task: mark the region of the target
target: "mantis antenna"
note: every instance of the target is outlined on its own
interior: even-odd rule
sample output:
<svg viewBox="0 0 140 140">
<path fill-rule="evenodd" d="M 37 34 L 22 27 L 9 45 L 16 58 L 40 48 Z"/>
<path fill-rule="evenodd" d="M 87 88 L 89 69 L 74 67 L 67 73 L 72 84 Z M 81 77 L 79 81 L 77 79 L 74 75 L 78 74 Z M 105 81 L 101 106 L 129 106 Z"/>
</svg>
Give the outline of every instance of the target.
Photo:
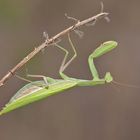
<svg viewBox="0 0 140 140">
<path fill-rule="evenodd" d="M 129 84 L 118 82 L 114 80 L 111 82 L 113 83 L 120 86 L 131 88 L 140 88 L 140 86 L 136 86 L 136 85 Z"/>
</svg>

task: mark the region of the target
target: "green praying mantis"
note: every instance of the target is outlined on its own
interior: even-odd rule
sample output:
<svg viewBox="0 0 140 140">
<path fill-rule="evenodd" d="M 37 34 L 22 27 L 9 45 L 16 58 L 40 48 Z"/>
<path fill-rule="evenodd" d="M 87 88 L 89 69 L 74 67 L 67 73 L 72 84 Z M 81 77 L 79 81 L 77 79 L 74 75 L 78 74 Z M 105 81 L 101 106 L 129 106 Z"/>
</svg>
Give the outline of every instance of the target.
<svg viewBox="0 0 140 140">
<path fill-rule="evenodd" d="M 104 78 L 100 78 L 97 70 L 94 64 L 94 59 L 97 58 L 110 51 L 117 47 L 117 42 L 115 41 L 108 41 L 103 43 L 94 51 L 89 55 L 88 60 L 89 67 L 92 75 L 92 79 L 90 80 L 79 79 L 73 78 L 70 77 L 65 74 L 64 75 L 64 71 L 70 64 L 75 58 L 77 55 L 76 49 L 75 48 L 70 38 L 70 36 L 68 33 L 68 39 L 71 46 L 74 52 L 74 54 L 72 58 L 67 62 L 66 62 L 68 55 L 68 51 L 59 45 L 57 44 L 54 45 L 66 53 L 60 67 L 59 72 L 60 75 L 62 79 L 55 79 L 48 77 L 47 77 L 40 75 L 30 75 L 28 76 L 35 77 L 42 77 L 43 79 L 44 80 L 31 82 L 30 83 L 26 85 L 17 92 L 10 100 L 0 112 L 0 115 L 7 113 L 21 107 L 26 105 L 37 101 L 43 99 L 61 92 L 74 87 L 79 86 L 93 86 L 100 85 L 112 82 L 113 81 L 113 77 L 111 76 L 110 72 L 106 72 Z"/>
</svg>

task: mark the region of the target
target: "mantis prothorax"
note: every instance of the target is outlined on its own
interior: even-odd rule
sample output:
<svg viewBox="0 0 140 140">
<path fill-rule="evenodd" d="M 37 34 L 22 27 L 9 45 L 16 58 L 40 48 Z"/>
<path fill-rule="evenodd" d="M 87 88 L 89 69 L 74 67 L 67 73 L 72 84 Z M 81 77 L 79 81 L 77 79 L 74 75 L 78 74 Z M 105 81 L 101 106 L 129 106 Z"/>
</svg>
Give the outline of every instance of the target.
<svg viewBox="0 0 140 140">
<path fill-rule="evenodd" d="M 26 85 L 17 92 L 10 100 L 0 112 L 0 115 L 4 114 L 11 111 L 23 106 L 24 106 L 30 103 L 43 99 L 61 92 L 74 87 L 79 86 L 91 86 L 100 85 L 112 82 L 113 78 L 110 73 L 111 72 L 107 72 L 104 77 L 105 78 L 100 78 L 97 70 L 94 64 L 94 59 L 99 57 L 117 47 L 117 42 L 113 41 L 108 41 L 103 43 L 94 51 L 89 55 L 88 62 L 90 70 L 92 75 L 92 79 L 91 80 L 87 80 L 72 78 L 63 73 L 65 72 L 64 71 L 70 64 L 75 58 L 77 55 L 75 48 L 70 38 L 69 34 L 68 33 L 68 38 L 71 46 L 74 52 L 74 56 L 67 62 L 66 61 L 68 55 L 68 51 L 62 47 L 57 44 L 54 45 L 66 53 L 65 54 L 64 58 L 60 67 L 59 73 L 62 79 L 55 79 L 48 77 L 38 75 L 38 76 L 35 77 L 41 77 L 45 80 L 39 81 L 35 81 L 30 83 Z M 31 75 L 32 77 L 34 76 L 32 75 Z"/>
</svg>

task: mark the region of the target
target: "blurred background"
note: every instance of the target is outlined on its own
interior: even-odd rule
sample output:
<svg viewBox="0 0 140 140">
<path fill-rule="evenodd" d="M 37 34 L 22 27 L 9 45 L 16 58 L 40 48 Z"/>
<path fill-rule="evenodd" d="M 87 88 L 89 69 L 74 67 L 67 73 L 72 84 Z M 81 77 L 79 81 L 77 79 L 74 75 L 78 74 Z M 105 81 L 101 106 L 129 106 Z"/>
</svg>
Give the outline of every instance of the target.
<svg viewBox="0 0 140 140">
<path fill-rule="evenodd" d="M 0 117 L 0 139 L 3 140 L 55 140 L 133 140 L 131 139 L 140 140 L 140 113 L 139 109 L 140 105 L 140 89 L 120 86 L 113 84 L 111 84 L 93 87 L 80 87 L 69 90 L 57 95 L 44 100 L 19 109 Z M 4 0 L 0 0 L 0 76 L 1 78 L 23 58 L 44 41 L 43 32 L 46 30 L 50 37 L 54 35 L 73 24 L 73 21 L 67 19 L 64 15 L 66 13 L 70 16 L 82 20 L 99 13 L 101 8 L 99 0 L 70 0 L 72 1 L 61 0 L 57 1 L 53 0 L 14 0 L 10 1 Z M 85 33 L 81 40 L 75 33 L 71 34 L 72 40 L 76 47 L 78 54 L 78 56 L 66 70 L 65 73 L 70 76 L 85 79 L 91 79 L 91 74 L 88 67 L 87 59 L 90 53 L 101 43 L 108 40 L 115 40 L 119 43 L 118 48 L 96 60 L 96 65 L 102 77 L 106 71 L 110 71 L 116 81 L 140 86 L 140 80 L 139 76 L 140 68 L 140 15 L 139 17 L 140 9 L 140 1 L 136 0 L 131 1 L 123 0 L 102 0 L 105 7 L 105 11 L 110 13 L 109 18 L 112 20 L 108 23 L 103 19 L 97 22 L 95 26 L 89 27 L 82 27 L 81 30 Z M 60 65 L 64 55 L 60 50 L 52 46 L 47 48 L 46 48 L 44 52 L 38 54 L 26 65 L 30 74 L 40 74 L 49 76 L 55 78 L 60 78 L 58 73 Z M 26 82 L 13 77 L 0 89 L 0 107 L 2 108 L 8 101 Z M 60 44 L 70 51 L 72 54 L 72 52 L 66 37 L 62 39 Z M 21 67 L 23 68 L 18 73 L 22 76 L 26 76 L 25 67 Z"/>
</svg>

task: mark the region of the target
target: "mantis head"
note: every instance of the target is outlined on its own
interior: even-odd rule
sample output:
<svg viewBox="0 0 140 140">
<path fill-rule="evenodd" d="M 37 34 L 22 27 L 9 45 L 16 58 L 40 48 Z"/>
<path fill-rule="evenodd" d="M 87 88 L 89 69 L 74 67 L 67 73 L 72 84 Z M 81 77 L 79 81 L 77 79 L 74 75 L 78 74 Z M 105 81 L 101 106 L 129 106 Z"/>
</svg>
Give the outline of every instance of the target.
<svg viewBox="0 0 140 140">
<path fill-rule="evenodd" d="M 113 81 L 113 78 L 110 72 L 107 72 L 105 75 L 105 82 L 109 83 Z"/>
</svg>

